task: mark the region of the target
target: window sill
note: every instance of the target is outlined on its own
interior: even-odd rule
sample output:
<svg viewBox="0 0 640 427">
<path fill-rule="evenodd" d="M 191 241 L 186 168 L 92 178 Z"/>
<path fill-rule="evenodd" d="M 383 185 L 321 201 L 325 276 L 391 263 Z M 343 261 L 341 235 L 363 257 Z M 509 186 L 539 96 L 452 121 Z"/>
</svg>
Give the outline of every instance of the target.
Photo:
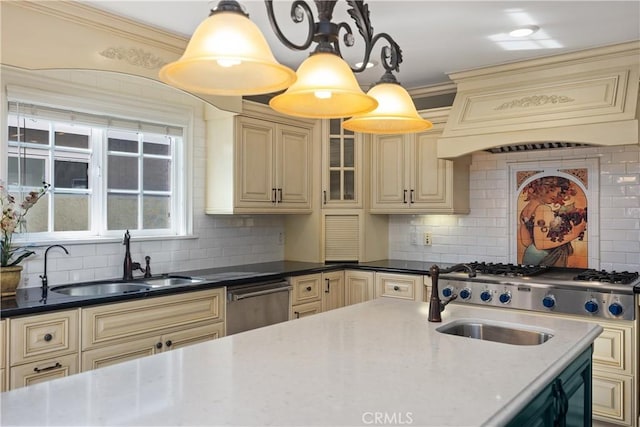
<svg viewBox="0 0 640 427">
<path fill-rule="evenodd" d="M 42 240 L 35 242 L 14 240 L 12 245 L 27 248 L 33 248 L 46 247 L 55 244 L 62 244 L 75 245 L 111 243 L 123 243 L 123 237 L 93 237 L 91 238 L 71 238 L 65 239 L 63 238 L 47 240 Z M 134 242 L 153 241 L 180 240 L 193 240 L 198 239 L 198 236 L 192 235 L 186 235 L 178 236 L 173 235 L 169 236 L 140 236 L 138 237 L 132 236 L 130 240 Z"/>
</svg>

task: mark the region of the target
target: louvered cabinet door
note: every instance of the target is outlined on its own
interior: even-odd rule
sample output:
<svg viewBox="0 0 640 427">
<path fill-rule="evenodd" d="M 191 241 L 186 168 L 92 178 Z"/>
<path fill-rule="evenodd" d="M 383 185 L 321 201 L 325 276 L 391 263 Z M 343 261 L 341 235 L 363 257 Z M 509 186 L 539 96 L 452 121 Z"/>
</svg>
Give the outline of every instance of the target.
<svg viewBox="0 0 640 427">
<path fill-rule="evenodd" d="M 360 217 L 357 215 L 339 215 L 327 214 L 324 218 L 324 249 L 325 261 L 359 261 L 360 235 L 359 229 L 360 227 Z"/>
</svg>

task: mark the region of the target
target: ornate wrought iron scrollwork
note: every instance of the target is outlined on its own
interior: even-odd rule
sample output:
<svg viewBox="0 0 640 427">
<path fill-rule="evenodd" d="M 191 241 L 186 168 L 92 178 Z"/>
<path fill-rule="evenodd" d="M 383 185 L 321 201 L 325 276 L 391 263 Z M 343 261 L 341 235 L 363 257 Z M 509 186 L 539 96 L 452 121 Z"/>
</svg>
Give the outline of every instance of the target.
<svg viewBox="0 0 640 427">
<path fill-rule="evenodd" d="M 306 39 L 303 43 L 297 44 L 288 39 L 277 24 L 273 7 L 273 0 L 265 0 L 268 17 L 275 34 L 284 45 L 293 50 L 307 50 L 313 42 L 319 43 L 314 52 L 331 52 L 342 56 L 340 46 L 340 34 L 343 33 L 342 42 L 346 47 L 352 47 L 356 41 L 350 25 L 346 22 L 335 23 L 331 22 L 337 0 L 330 1 L 314 0 L 318 13 L 318 21 L 315 21 L 314 15 L 306 1 L 298 0 L 293 2 L 290 13 L 293 23 L 299 23 L 308 22 L 308 31 Z M 391 73 L 399 70 L 399 65 L 402 61 L 402 52 L 399 46 L 388 33 L 375 33 L 371 24 L 369 6 L 362 0 L 347 0 L 348 7 L 347 12 L 354 21 L 359 33 L 364 41 L 364 54 L 360 66 L 351 68 L 354 73 L 365 71 L 374 47 L 381 40 L 386 41 L 387 45 L 382 46 L 380 57 L 382 65 L 386 72 L 381 81 L 396 81 Z"/>
</svg>

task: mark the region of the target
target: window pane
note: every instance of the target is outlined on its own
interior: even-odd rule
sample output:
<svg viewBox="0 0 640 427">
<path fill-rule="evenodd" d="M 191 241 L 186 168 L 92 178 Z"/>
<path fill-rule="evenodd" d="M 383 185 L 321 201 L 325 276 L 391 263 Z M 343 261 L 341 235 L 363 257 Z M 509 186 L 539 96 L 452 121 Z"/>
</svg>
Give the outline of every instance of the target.
<svg viewBox="0 0 640 427">
<path fill-rule="evenodd" d="M 48 213 L 49 195 L 47 194 L 38 200 L 38 202 L 30 208 L 24 218 L 25 222 L 20 230 L 18 231 L 31 233 L 36 232 L 44 232 L 48 231 Z M 21 194 L 12 192 L 18 205 L 22 202 L 29 191 L 26 191 Z"/>
<path fill-rule="evenodd" d="M 56 160 L 55 162 L 54 177 L 54 187 L 59 188 L 81 188 L 88 189 L 88 163 Z"/>
<path fill-rule="evenodd" d="M 330 171 L 330 187 L 329 196 L 330 200 L 340 200 L 340 195 L 341 175 L 340 171 Z"/>
<path fill-rule="evenodd" d="M 339 138 L 330 138 L 330 167 L 341 167 L 341 146 Z"/>
<path fill-rule="evenodd" d="M 115 151 L 131 153 L 138 153 L 139 151 L 138 137 L 137 133 L 131 132 L 109 130 L 108 135 L 108 151 Z"/>
<path fill-rule="evenodd" d="M 170 228 L 170 198 L 165 196 L 144 196 L 143 201 L 143 229 L 163 229 Z"/>
<path fill-rule="evenodd" d="M 54 143 L 57 146 L 84 149 L 89 149 L 89 139 L 92 129 L 62 124 L 55 124 Z"/>
<path fill-rule="evenodd" d="M 138 158 L 126 157 L 110 155 L 108 159 L 108 189 L 115 189 L 138 190 Z"/>
<path fill-rule="evenodd" d="M 138 204 L 137 195 L 109 194 L 107 198 L 107 228 L 110 230 L 114 230 L 137 229 Z"/>
<path fill-rule="evenodd" d="M 144 134 L 143 151 L 144 154 L 165 155 L 170 155 L 170 139 L 164 135 Z"/>
<path fill-rule="evenodd" d="M 330 128 L 330 135 L 340 135 L 341 133 L 341 120 L 339 119 L 331 119 L 329 120 Z"/>
<path fill-rule="evenodd" d="M 8 136 L 10 141 L 32 143 L 34 144 L 49 145 L 49 121 L 32 119 L 28 119 L 18 119 L 19 125 L 17 126 L 9 126 Z"/>
<path fill-rule="evenodd" d="M 354 172 L 352 171 L 344 171 L 344 200 L 354 200 L 355 191 L 355 187 Z"/>
<path fill-rule="evenodd" d="M 54 231 L 84 231 L 89 230 L 89 219 L 90 215 L 89 200 L 89 195 L 61 194 L 55 193 L 54 218 Z"/>
<path fill-rule="evenodd" d="M 344 165 L 342 166 L 349 167 L 354 167 L 354 141 L 353 139 L 345 138 L 343 142 L 344 146 Z"/>
<path fill-rule="evenodd" d="M 143 161 L 144 166 L 143 189 L 147 191 L 170 191 L 170 160 L 164 159 L 145 158 Z"/>
<path fill-rule="evenodd" d="M 40 187 L 45 179 L 45 160 L 38 158 L 26 158 L 8 157 L 8 185 Z M 23 180 L 20 180 L 20 172 L 22 175 Z"/>
</svg>

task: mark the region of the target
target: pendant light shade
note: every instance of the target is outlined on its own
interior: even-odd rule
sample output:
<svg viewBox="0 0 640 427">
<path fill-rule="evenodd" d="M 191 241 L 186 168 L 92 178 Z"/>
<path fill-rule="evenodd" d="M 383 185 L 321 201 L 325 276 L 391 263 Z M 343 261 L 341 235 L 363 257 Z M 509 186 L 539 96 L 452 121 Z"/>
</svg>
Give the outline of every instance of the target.
<svg viewBox="0 0 640 427">
<path fill-rule="evenodd" d="M 372 111 L 377 107 L 378 101 L 361 90 L 352 71 L 346 62 L 335 53 L 319 52 L 311 55 L 300 65 L 297 71 L 297 80 L 287 91 L 271 99 L 269 104 L 274 110 L 289 115 L 310 118 L 336 118 L 347 117 Z"/>
<path fill-rule="evenodd" d="M 164 66 L 159 73 L 160 80 L 172 86 L 191 92 L 203 94 L 236 96 L 241 95 L 252 95 L 276 92 L 288 87 L 297 79 L 294 71 L 278 63 L 275 59 L 264 37 L 258 28 L 241 10 L 237 2 L 222 1 L 238 7 L 238 11 L 233 10 L 213 11 L 211 15 L 197 27 L 182 57 L 178 60 Z"/>
<path fill-rule="evenodd" d="M 427 130 L 433 127 L 432 123 L 419 116 L 408 92 L 397 82 L 383 82 L 376 85 L 369 90 L 368 94 L 376 99 L 379 103 L 377 108 L 369 113 L 355 116 L 343 122 L 343 128 L 356 132 L 380 134 L 391 134 L 412 133 Z"/>
</svg>

